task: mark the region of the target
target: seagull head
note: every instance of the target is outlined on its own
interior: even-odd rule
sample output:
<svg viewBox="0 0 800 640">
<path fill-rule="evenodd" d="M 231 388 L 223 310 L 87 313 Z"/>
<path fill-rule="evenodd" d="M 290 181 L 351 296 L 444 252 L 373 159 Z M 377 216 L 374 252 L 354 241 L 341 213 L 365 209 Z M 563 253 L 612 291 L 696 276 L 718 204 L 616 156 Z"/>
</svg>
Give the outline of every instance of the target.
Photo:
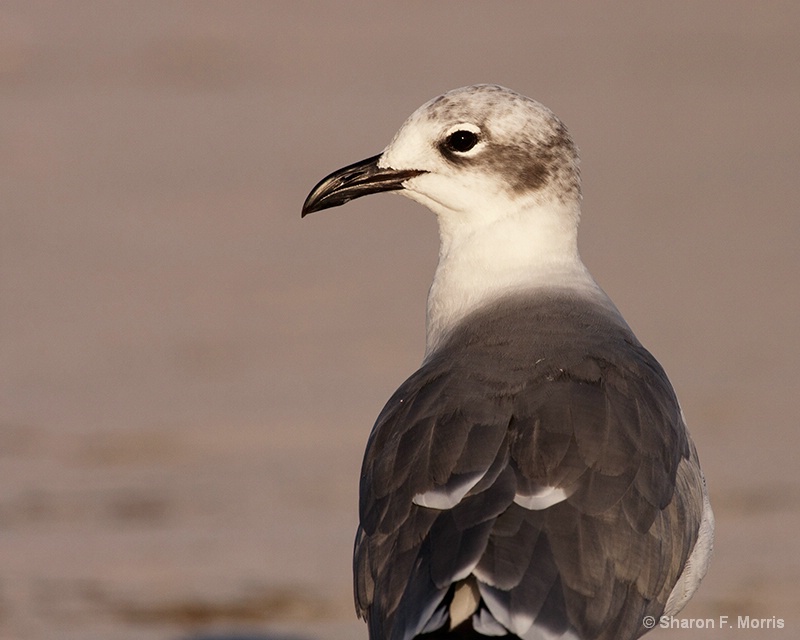
<svg viewBox="0 0 800 640">
<path fill-rule="evenodd" d="M 577 150 L 565 126 L 550 110 L 534 100 L 497 85 L 476 85 L 450 91 L 424 104 L 409 117 L 382 153 L 339 170 L 322 179 L 309 194 L 302 208 L 303 216 L 373 193 L 387 191 L 400 193 L 428 207 L 437 215 L 440 235 L 439 263 L 428 295 L 427 350 L 430 354 L 454 326 L 473 310 L 509 295 L 525 295 L 549 287 L 568 287 L 596 297 L 604 297 L 578 256 L 577 237 L 581 197 Z"/>
<path fill-rule="evenodd" d="M 302 215 L 341 205 L 358 197 L 384 191 L 396 191 L 428 207 L 443 221 L 472 224 L 485 223 L 517 211 L 554 204 L 566 205 L 574 214 L 576 225 L 580 187 L 580 178 L 576 148 L 564 125 L 551 111 L 536 101 L 497 85 L 475 85 L 450 91 L 424 104 L 409 117 L 382 153 L 334 172 L 318 182 L 303 205 Z"/>
</svg>

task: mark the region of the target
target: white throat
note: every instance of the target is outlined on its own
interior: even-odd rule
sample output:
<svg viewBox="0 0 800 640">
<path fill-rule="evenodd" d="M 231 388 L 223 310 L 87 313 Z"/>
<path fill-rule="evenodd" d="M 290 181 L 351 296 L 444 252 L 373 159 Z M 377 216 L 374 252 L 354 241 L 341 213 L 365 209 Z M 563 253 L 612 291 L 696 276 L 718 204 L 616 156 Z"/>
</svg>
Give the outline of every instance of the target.
<svg viewBox="0 0 800 640">
<path fill-rule="evenodd" d="M 439 212 L 440 244 L 439 260 L 428 297 L 427 320 L 426 358 L 433 353 L 454 326 L 468 314 L 509 294 L 523 293 L 550 288 L 571 288 L 589 295 L 605 297 L 581 261 L 577 247 L 577 225 L 580 205 L 576 202 L 563 203 L 551 201 L 528 206 L 511 214 L 497 217 L 458 216 L 455 212 Z"/>
</svg>

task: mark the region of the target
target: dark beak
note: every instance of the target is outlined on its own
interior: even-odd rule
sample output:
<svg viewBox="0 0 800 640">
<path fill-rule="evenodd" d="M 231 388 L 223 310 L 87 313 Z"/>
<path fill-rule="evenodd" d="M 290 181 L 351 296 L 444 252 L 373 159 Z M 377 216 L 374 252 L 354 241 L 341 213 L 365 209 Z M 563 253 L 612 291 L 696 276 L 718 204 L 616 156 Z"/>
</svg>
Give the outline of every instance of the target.
<svg viewBox="0 0 800 640">
<path fill-rule="evenodd" d="M 381 154 L 350 165 L 332 173 L 320 181 L 311 191 L 303 204 L 302 217 L 314 212 L 342 205 L 356 198 L 375 193 L 402 189 L 404 181 L 426 172 L 421 170 L 399 170 L 377 167 Z"/>
</svg>

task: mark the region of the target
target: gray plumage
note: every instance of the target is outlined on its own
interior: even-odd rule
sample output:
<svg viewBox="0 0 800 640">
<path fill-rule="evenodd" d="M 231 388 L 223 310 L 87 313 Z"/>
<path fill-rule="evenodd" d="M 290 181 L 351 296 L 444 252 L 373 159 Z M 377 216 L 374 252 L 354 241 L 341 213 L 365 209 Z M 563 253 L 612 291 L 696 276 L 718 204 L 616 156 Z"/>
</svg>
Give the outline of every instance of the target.
<svg viewBox="0 0 800 640">
<path fill-rule="evenodd" d="M 359 528 L 354 557 L 356 602 L 359 613 L 370 621 L 370 637 L 401 640 L 421 632 L 419 612 L 445 606 L 456 575 L 474 564 L 493 584 L 478 583 L 514 612 L 524 612 L 555 633 L 573 629 L 583 638 L 636 638 L 648 630 L 641 625 L 644 615 L 661 616 L 672 589 L 696 541 L 702 506 L 702 482 L 694 448 L 685 428 L 677 400 L 663 369 L 614 313 L 599 305 L 566 292 L 550 292 L 526 299 L 511 299 L 467 317 L 433 356 L 399 388 L 381 412 L 370 437 L 362 467 Z M 454 508 L 438 511 L 412 504 L 412 497 L 476 472 L 486 473 Z M 528 510 L 513 501 L 517 491 L 529 492 L 530 486 L 559 486 L 574 491 L 565 501 L 543 510 Z"/>
</svg>

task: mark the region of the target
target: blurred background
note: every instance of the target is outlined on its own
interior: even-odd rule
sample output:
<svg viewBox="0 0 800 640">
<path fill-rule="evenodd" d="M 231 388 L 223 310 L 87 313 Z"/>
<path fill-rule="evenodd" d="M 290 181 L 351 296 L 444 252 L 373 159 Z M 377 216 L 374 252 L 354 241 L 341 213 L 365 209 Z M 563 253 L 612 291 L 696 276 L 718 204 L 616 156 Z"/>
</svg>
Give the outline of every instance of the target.
<svg viewBox="0 0 800 640">
<path fill-rule="evenodd" d="M 424 306 L 438 245 L 434 216 L 402 197 L 376 196 L 300 221 L 300 206 L 311 187 L 330 171 L 381 151 L 406 117 L 423 102 L 449 89 L 482 81 L 503 84 L 546 103 L 567 123 L 582 152 L 585 197 L 581 241 L 583 258 L 645 344 L 663 363 L 676 387 L 703 461 L 717 518 L 717 546 L 710 573 L 681 619 L 729 617 L 735 628 L 653 632 L 663 639 L 791 638 L 800 633 L 800 428 L 800 290 L 800 125 L 800 3 L 727 1 L 698 3 L 272 2 L 1 2 L 0 12 L 0 639 L 365 640 L 367 631 L 352 610 L 350 565 L 361 455 L 373 420 L 392 391 L 420 362 L 424 344 Z M 737 616 L 785 619 L 784 630 L 737 630 Z"/>
</svg>

